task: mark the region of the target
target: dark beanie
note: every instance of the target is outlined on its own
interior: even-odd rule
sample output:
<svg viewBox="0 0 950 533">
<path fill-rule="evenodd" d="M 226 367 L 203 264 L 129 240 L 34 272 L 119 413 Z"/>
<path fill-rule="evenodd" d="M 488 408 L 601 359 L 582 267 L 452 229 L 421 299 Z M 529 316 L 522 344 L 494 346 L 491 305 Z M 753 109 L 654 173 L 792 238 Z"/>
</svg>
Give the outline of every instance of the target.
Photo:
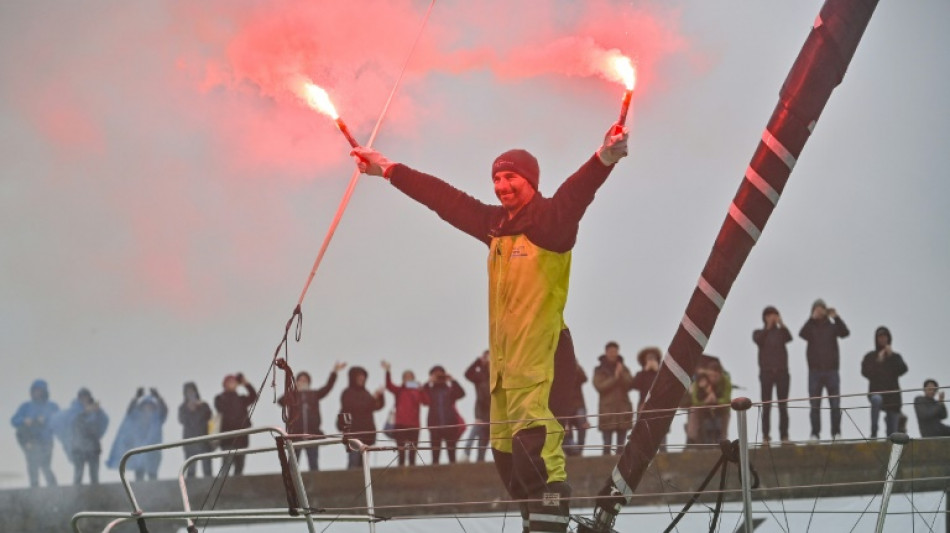
<svg viewBox="0 0 950 533">
<path fill-rule="evenodd" d="M 513 149 L 503 153 L 496 158 L 492 166 L 492 178 L 500 171 L 512 171 L 517 173 L 530 183 L 535 190 L 538 190 L 539 180 L 539 165 L 536 158 L 526 150 L 520 149 Z"/>
</svg>

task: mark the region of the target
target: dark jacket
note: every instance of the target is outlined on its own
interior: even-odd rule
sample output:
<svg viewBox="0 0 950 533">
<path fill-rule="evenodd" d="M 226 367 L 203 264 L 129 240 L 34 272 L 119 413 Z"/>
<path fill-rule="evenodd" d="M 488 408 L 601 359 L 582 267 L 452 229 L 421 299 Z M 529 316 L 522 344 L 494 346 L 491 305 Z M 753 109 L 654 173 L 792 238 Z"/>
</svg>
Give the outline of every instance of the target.
<svg viewBox="0 0 950 533">
<path fill-rule="evenodd" d="M 348 435 L 368 445 L 375 444 L 376 440 L 376 427 L 373 412 L 384 408 L 384 399 L 381 393 L 376 395 L 372 394 L 363 386 L 356 386 L 356 375 L 360 373 L 366 374 L 365 369 L 357 366 L 350 368 L 348 375 L 349 385 L 341 394 L 341 413 L 349 413 L 352 421 Z M 338 421 L 338 430 L 343 430 Z"/>
<path fill-rule="evenodd" d="M 476 419 L 486 422 L 489 421 L 490 413 L 490 378 L 489 363 L 479 357 L 469 366 L 465 373 L 465 377 L 474 385 L 476 397 L 474 415 Z"/>
<path fill-rule="evenodd" d="M 414 170 L 402 164 L 396 164 L 392 169 L 390 178 L 391 184 L 412 198 L 432 209 L 444 220 L 458 229 L 489 245 L 493 236 L 525 234 L 534 244 L 553 252 L 565 252 L 572 249 L 575 243 L 579 222 L 598 189 L 606 180 L 613 168 L 604 166 L 595 154 L 560 186 L 552 198 L 544 198 L 538 193 L 518 213 L 514 218 L 509 220 L 506 210 L 502 206 L 485 204 L 437 178 Z"/>
<path fill-rule="evenodd" d="M 805 323 L 800 331 L 799 336 L 807 342 L 806 354 L 809 370 L 816 371 L 839 370 L 840 362 L 839 348 L 837 339 L 847 337 L 850 333 L 845 323 L 839 315 L 834 320 L 827 318 L 820 320 L 811 318 Z"/>
<path fill-rule="evenodd" d="M 72 402 L 69 408 L 56 414 L 53 419 L 53 430 L 62 443 L 67 455 L 71 460 L 84 459 L 91 455 L 98 455 L 102 452 L 101 440 L 108 426 L 109 419 L 105 412 L 97 406 L 88 410 L 82 400 L 78 398 Z"/>
<path fill-rule="evenodd" d="M 391 373 L 387 370 L 386 377 L 386 385 L 387 389 L 394 394 L 395 402 L 395 425 L 400 428 L 419 428 L 421 424 L 420 416 L 421 394 L 421 386 L 416 382 L 399 386 L 395 385 L 391 378 Z"/>
<path fill-rule="evenodd" d="M 599 360 L 599 365 L 595 368 L 593 376 L 593 385 L 600 395 L 599 402 L 599 420 L 598 427 L 601 431 L 628 430 L 632 428 L 633 413 L 633 406 L 628 393 L 633 387 L 633 377 L 628 369 L 623 364 L 622 356 L 614 363 L 609 362 L 606 355 L 600 355 Z M 619 376 L 615 376 L 617 364 L 623 367 Z"/>
<path fill-rule="evenodd" d="M 318 389 L 302 390 L 295 391 L 296 401 L 290 413 L 290 419 L 287 425 L 288 432 L 294 434 L 323 435 L 321 415 L 319 405 L 320 400 L 327 396 L 334 386 L 337 379 L 337 373 L 332 370 L 324 386 Z M 283 407 L 287 405 L 288 400 L 287 396 L 281 396 L 277 401 Z"/>
<path fill-rule="evenodd" d="M 898 378 L 907 372 L 908 368 L 900 354 L 893 352 L 881 361 L 877 360 L 879 353 L 885 346 L 891 345 L 891 335 L 888 329 L 880 326 L 875 333 L 875 343 L 876 349 L 869 352 L 863 358 L 861 369 L 862 375 L 869 380 L 869 392 L 874 393 L 886 391 L 894 391 L 881 394 L 883 402 L 883 409 L 887 411 L 901 411 L 902 399 Z M 876 339 L 879 333 L 888 336 L 886 345 L 880 345 Z"/>
<path fill-rule="evenodd" d="M 179 407 L 178 412 L 178 421 L 183 426 L 182 433 L 183 438 L 192 438 L 207 435 L 209 423 L 213 415 L 210 407 L 207 402 L 202 401 L 194 383 L 190 382 L 183 385 L 183 392 L 186 398 Z M 196 402 L 195 406 L 189 406 L 187 395 L 188 391 L 194 391 Z"/>
<path fill-rule="evenodd" d="M 565 387 L 565 403 L 567 406 L 569 416 L 573 416 L 577 414 L 580 409 L 586 410 L 586 402 L 583 393 L 583 384 L 588 381 L 588 377 L 586 373 L 579 364 L 575 364 L 575 370 L 573 374 L 574 378 L 573 385 L 569 387 Z"/>
<path fill-rule="evenodd" d="M 639 400 L 637 410 L 641 410 L 646 400 L 646 397 L 655 379 L 658 374 L 658 370 L 640 370 L 633 378 L 632 384 L 634 389 L 638 390 L 639 396 Z"/>
<path fill-rule="evenodd" d="M 257 398 L 257 393 L 251 384 L 245 382 L 244 387 L 247 393 L 246 395 L 240 395 L 235 391 L 224 391 L 216 396 L 214 402 L 215 408 L 221 416 L 220 432 L 224 432 L 237 430 L 251 427 L 251 423 L 248 410 L 255 402 Z M 222 439 L 219 442 L 221 449 L 236 449 L 248 447 L 249 443 L 248 435 Z"/>
<path fill-rule="evenodd" d="M 943 436 L 950 434 L 950 429 L 944 424 L 941 421 L 947 418 L 947 410 L 945 404 L 927 396 L 917 396 L 914 401 L 914 406 L 919 428 L 922 437 Z"/>
<path fill-rule="evenodd" d="M 793 340 L 792 334 L 785 326 L 778 326 L 777 327 L 758 329 L 753 332 L 753 340 L 758 347 L 758 364 L 761 371 L 773 370 L 788 371 L 788 352 L 785 345 Z"/>
<path fill-rule="evenodd" d="M 456 425 L 460 423 L 459 416 L 455 405 L 457 400 L 465 396 L 465 392 L 456 380 L 452 380 L 451 384 L 445 383 L 428 383 L 421 388 L 421 403 L 428 406 L 427 424 L 429 428 L 444 426 Z"/>
</svg>

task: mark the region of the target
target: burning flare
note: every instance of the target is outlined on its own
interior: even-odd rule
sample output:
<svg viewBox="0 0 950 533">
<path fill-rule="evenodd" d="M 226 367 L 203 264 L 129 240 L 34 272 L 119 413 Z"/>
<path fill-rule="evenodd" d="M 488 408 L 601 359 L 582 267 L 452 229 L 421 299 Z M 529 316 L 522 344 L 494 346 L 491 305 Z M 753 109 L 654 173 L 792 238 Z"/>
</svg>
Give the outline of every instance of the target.
<svg viewBox="0 0 950 533">
<path fill-rule="evenodd" d="M 359 144 L 352 135 L 345 123 L 341 119 L 326 90 L 313 83 L 304 76 L 292 83 L 292 91 L 302 99 L 305 100 L 310 107 L 319 112 L 328 116 L 334 120 L 338 128 L 352 147 L 357 148 Z"/>
<path fill-rule="evenodd" d="M 324 89 L 309 81 L 304 81 L 302 84 L 303 97 L 311 108 L 317 111 L 327 115 L 335 120 L 339 118 L 339 115 L 330 99 L 329 95 Z"/>
<path fill-rule="evenodd" d="M 636 70 L 631 59 L 615 49 L 607 52 L 603 69 L 603 74 L 612 81 L 622 82 L 626 88 L 622 99 L 620 116 L 617 123 L 618 127 L 622 127 L 626 122 L 631 103 L 632 95 L 636 82 Z"/>
<path fill-rule="evenodd" d="M 628 91 L 633 91 L 636 83 L 636 70 L 631 59 L 619 53 L 610 59 L 610 64 L 607 71 L 607 76 L 612 79 L 623 83 Z"/>
</svg>

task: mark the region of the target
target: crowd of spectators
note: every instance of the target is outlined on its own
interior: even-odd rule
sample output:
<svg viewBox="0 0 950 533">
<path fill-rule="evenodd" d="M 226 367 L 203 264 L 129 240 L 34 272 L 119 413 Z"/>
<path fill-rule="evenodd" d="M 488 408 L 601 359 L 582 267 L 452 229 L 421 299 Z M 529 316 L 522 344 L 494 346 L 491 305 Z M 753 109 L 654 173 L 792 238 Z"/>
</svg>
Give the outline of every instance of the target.
<svg viewBox="0 0 950 533">
<path fill-rule="evenodd" d="M 424 448 L 431 452 L 431 465 L 445 461 L 485 461 L 489 443 L 490 375 L 487 349 L 463 373 L 475 394 L 473 419 L 467 423 L 456 405 L 466 394 L 465 388 L 441 364 L 431 367 L 426 383 L 418 382 L 413 371 L 403 370 L 399 385 L 393 380 L 390 363 L 382 361 L 386 385 L 371 391 L 367 388 L 368 370 L 359 366 L 349 367 L 347 387 L 342 391 L 336 429 L 372 446 L 380 433 L 396 443 L 399 466 L 414 466 Z M 73 484 L 81 484 L 86 473 L 91 484 L 98 484 L 104 436 L 110 419 L 87 387 L 79 390 L 68 409 L 61 410 L 50 398 L 49 385 L 42 379 L 31 384 L 29 400 L 18 407 L 11 421 L 25 456 L 30 486 L 58 484 L 50 465 L 57 439 L 74 467 Z M 636 373 L 628 367 L 617 342 L 610 341 L 600 355 L 590 380 L 599 397 L 596 418 L 603 455 L 621 451 L 664 360 L 658 347 L 643 347 L 636 356 Z M 851 333 L 838 312 L 818 299 L 798 334 L 805 341 L 811 441 L 821 440 L 823 400 L 829 402 L 831 439 L 841 437 L 840 340 Z M 764 444 L 771 444 L 772 404 L 777 405 L 779 442 L 789 444 L 788 398 L 791 391 L 788 346 L 794 339 L 775 306 L 767 306 L 762 313 L 762 327 L 753 331 L 752 338 L 757 347 L 761 397 L 761 433 Z M 721 359 L 704 354 L 696 365 L 692 384 L 679 407 L 686 409 L 686 446 L 716 444 L 728 438 L 733 382 Z M 241 373 L 225 375 L 219 392 L 210 404 L 202 400 L 195 382 L 185 382 L 178 417 L 184 439 L 251 427 L 251 415 L 258 393 Z M 873 348 L 861 360 L 861 373 L 867 380 L 871 438 L 877 438 L 883 413 L 884 435 L 907 430 L 899 378 L 909 370 L 904 358 L 892 348 L 892 332 L 884 326 L 875 329 Z M 155 388 L 138 388 L 130 401 L 104 464 L 116 469 L 124 453 L 133 448 L 163 442 L 163 427 L 169 411 L 165 401 Z M 286 429 L 297 440 L 324 436 L 320 402 L 330 394 L 345 363 L 335 363 L 322 387 L 314 390 L 309 372 L 298 372 L 292 389 L 277 402 L 292 413 Z M 587 444 L 587 432 L 592 426 L 583 391 L 589 377 L 578 361 L 571 381 L 559 392 L 563 412 L 557 415 L 564 430 L 564 449 L 568 455 L 581 455 Z M 950 436 L 944 395 L 935 379 L 927 379 L 913 404 L 922 437 Z M 249 446 L 247 435 L 189 444 L 183 447 L 185 458 L 215 450 L 238 450 Z M 157 479 L 161 452 L 132 455 L 126 466 L 138 480 Z M 222 467 L 238 476 L 244 472 L 244 454 L 227 454 Z M 211 458 L 190 463 L 185 475 L 195 476 L 199 462 L 204 476 L 214 475 Z M 386 390 L 395 400 L 379 432 L 376 423 L 376 412 L 384 409 Z M 319 470 L 318 446 L 305 447 L 309 469 Z M 357 452 L 348 452 L 347 468 L 361 468 L 363 456 Z M 635 389 L 640 395 L 635 409 L 629 393 Z M 429 440 L 420 446 L 421 430 L 428 429 Z M 422 408 L 428 409 L 423 427 Z"/>
</svg>

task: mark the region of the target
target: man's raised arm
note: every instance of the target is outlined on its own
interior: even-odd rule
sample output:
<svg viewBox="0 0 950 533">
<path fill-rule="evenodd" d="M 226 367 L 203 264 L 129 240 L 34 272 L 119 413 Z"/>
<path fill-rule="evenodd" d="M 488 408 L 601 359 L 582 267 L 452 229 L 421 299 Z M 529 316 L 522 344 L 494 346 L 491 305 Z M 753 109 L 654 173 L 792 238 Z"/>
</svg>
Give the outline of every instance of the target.
<svg viewBox="0 0 950 533">
<path fill-rule="evenodd" d="M 394 186 L 405 194 L 433 210 L 443 219 L 458 229 L 488 244 L 490 241 L 489 232 L 494 221 L 502 215 L 504 208 L 485 204 L 436 177 L 415 170 L 403 164 L 394 163 L 373 149 L 358 147 L 350 153 L 356 158 L 359 170 L 366 174 L 384 177 Z"/>
</svg>

